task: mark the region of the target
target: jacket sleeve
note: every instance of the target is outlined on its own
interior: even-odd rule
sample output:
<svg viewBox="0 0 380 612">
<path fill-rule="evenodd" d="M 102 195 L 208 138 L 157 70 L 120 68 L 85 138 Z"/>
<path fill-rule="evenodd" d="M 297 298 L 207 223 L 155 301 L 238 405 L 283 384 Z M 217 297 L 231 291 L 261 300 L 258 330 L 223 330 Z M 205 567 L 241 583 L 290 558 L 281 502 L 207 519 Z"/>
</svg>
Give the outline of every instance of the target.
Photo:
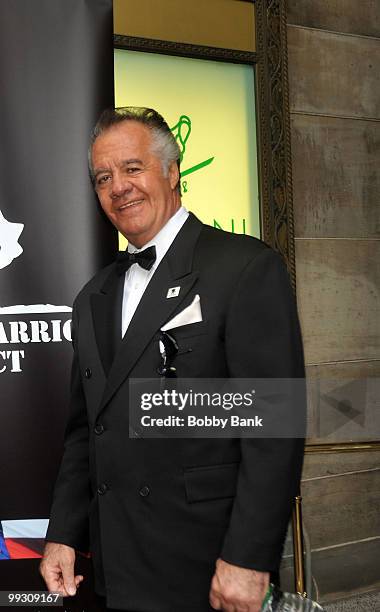
<svg viewBox="0 0 380 612">
<path fill-rule="evenodd" d="M 261 252 L 244 270 L 239 280 L 229 309 L 226 327 L 226 351 L 230 376 L 240 378 L 304 378 L 304 362 L 302 342 L 295 301 L 286 268 L 280 256 L 269 248 Z M 261 571 L 278 571 L 293 500 L 298 493 L 303 460 L 304 440 L 284 438 L 241 438 L 241 460 L 236 493 L 229 526 L 225 537 L 221 556 L 226 562 Z M 287 405 L 286 410 L 292 411 L 292 406 Z"/>
<path fill-rule="evenodd" d="M 49 526 L 46 536 L 46 540 L 69 545 L 81 551 L 87 551 L 89 546 L 88 529 L 88 510 L 90 499 L 89 468 L 89 434 L 85 399 L 81 379 L 78 359 L 77 340 L 77 331 L 78 325 L 77 310 L 74 303 L 73 314 L 72 333 L 74 353 L 72 365 L 70 405 L 69 416 L 65 432 L 64 443 L 64 452 L 55 486 Z"/>
</svg>

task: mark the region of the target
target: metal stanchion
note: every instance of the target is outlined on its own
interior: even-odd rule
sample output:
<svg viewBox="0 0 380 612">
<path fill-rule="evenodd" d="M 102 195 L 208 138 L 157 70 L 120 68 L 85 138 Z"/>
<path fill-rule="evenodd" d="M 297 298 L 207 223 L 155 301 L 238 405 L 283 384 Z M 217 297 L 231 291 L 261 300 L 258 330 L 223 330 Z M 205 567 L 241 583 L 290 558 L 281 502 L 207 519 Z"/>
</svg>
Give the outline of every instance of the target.
<svg viewBox="0 0 380 612">
<path fill-rule="evenodd" d="M 293 539 L 294 561 L 295 589 L 296 592 L 303 597 L 307 597 L 305 586 L 304 553 L 302 522 L 302 497 L 299 495 L 295 497 L 292 515 Z"/>
</svg>

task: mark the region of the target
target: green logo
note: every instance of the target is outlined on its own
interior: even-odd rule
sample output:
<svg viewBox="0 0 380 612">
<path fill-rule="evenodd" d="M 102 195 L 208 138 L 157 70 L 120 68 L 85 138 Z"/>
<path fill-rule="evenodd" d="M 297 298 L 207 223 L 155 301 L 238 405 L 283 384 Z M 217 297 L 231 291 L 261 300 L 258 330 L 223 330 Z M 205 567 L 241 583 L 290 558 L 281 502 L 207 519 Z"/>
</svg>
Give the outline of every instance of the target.
<svg viewBox="0 0 380 612">
<path fill-rule="evenodd" d="M 239 220 L 233 218 L 231 219 L 231 223 L 230 227 L 227 228 L 223 227 L 214 217 L 213 224 L 215 228 L 223 230 L 224 229 L 233 233 L 237 233 L 246 234 L 246 220 L 247 219 L 243 218 Z M 239 222 L 240 220 L 241 226 L 241 228 L 238 228 Z"/>
<path fill-rule="evenodd" d="M 181 115 L 177 123 L 171 129 L 180 149 L 180 161 L 183 162 L 186 149 L 186 145 L 192 130 L 192 126 L 190 117 L 186 115 Z M 188 175 L 205 167 L 212 163 L 215 157 L 211 157 L 185 170 L 181 170 L 181 179 Z M 182 181 L 182 187 L 185 194 L 188 190 L 187 181 Z"/>
<path fill-rule="evenodd" d="M 190 117 L 186 115 L 181 115 L 177 123 L 171 128 L 170 128 L 180 148 L 180 160 L 182 164 L 185 155 L 187 143 L 191 134 L 192 129 L 192 125 Z M 183 179 L 184 177 L 193 173 L 213 163 L 214 157 L 211 157 L 191 167 L 181 171 L 181 185 L 183 193 L 188 193 L 188 181 Z M 232 218 L 230 227 L 226 228 L 233 233 L 241 233 L 246 234 L 246 219 L 240 219 L 240 220 Z M 214 227 L 220 229 L 224 229 L 218 220 L 214 219 L 213 222 Z M 240 222 L 241 227 L 238 226 Z"/>
</svg>

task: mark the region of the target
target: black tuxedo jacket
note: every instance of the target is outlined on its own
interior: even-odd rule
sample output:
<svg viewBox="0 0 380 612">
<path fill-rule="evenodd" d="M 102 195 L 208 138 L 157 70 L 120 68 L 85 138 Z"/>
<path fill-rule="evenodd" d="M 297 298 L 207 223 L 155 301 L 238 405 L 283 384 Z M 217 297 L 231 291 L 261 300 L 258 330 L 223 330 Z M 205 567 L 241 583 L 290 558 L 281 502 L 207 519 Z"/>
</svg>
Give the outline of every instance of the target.
<svg viewBox="0 0 380 612">
<path fill-rule="evenodd" d="M 203 321 L 173 329 L 179 348 L 174 364 L 180 378 L 304 377 L 303 350 L 295 302 L 285 266 L 277 253 L 255 238 L 231 234 L 205 226 L 191 213 L 148 285 L 122 342 L 116 339 L 120 335 L 121 283 L 113 264 L 100 272 L 86 285 L 77 298 L 73 310 L 73 345 L 72 398 L 63 459 L 56 485 L 47 540 L 68 544 L 80 550 L 92 550 L 97 592 L 106 595 L 109 607 L 147 612 L 209 611 L 208 594 L 216 558 L 251 569 L 274 571 L 278 570 L 293 497 L 297 494 L 303 457 L 303 440 L 285 439 L 129 439 L 128 406 L 128 379 L 156 377 L 159 364 L 158 330 L 200 295 Z M 180 286 L 179 296 L 167 299 L 168 288 Z"/>
</svg>

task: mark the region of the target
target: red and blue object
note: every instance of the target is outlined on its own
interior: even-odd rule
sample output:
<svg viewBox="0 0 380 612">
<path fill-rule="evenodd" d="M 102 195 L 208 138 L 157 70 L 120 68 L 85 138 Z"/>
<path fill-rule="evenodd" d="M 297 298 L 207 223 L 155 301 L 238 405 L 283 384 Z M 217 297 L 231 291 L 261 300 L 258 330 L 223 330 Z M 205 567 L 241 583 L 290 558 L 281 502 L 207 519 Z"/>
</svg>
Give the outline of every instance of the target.
<svg viewBox="0 0 380 612">
<path fill-rule="evenodd" d="M 43 550 L 45 537 L 48 524 L 48 519 L 25 519 L 23 520 L 6 520 L 0 521 L 0 560 L 24 559 L 31 558 L 41 558 Z"/>
</svg>

